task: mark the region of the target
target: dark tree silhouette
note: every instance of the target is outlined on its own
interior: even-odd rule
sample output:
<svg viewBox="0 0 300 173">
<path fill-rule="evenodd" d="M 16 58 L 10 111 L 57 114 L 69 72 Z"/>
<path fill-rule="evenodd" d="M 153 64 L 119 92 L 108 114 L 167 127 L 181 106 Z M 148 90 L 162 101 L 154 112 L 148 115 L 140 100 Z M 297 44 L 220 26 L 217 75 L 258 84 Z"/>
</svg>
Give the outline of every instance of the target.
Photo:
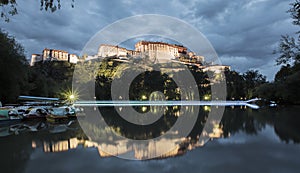
<svg viewBox="0 0 300 173">
<path fill-rule="evenodd" d="M 28 90 L 28 66 L 29 66 L 24 54 L 24 50 L 22 46 L 16 42 L 14 38 L 9 36 L 5 33 L 0 30 L 0 84 L 1 82 L 0 89 L 0 101 L 4 103 L 16 101 L 14 100 L 21 94 L 26 94 L 26 90 Z"/>
<path fill-rule="evenodd" d="M 299 31 L 296 33 L 297 35 L 295 39 L 293 36 L 286 35 L 282 36 L 278 50 L 275 50 L 275 53 L 279 53 L 280 55 L 278 59 L 277 60 L 277 65 L 295 64 L 299 64 L 300 62 L 300 53 L 299 55 L 300 49 L 300 31 Z M 286 12 L 290 13 L 291 17 L 293 20 L 293 24 L 297 26 L 300 26 L 300 1 L 298 0 L 294 1 L 296 2 L 290 4 L 291 6 L 291 8 Z"/>
<path fill-rule="evenodd" d="M 271 100 L 276 100 L 281 103 L 288 104 L 300 104 L 300 31 L 297 31 L 295 36 L 290 36 L 288 35 L 282 36 L 278 50 L 274 52 L 280 54 L 276 61 L 277 61 L 277 65 L 281 65 L 281 69 L 277 73 L 275 76 L 275 80 L 273 83 L 265 84 L 261 85 L 256 91 L 256 95 Z M 294 25 L 300 26 L 300 0 L 295 0 L 295 2 L 290 4 L 291 6 L 287 12 L 290 13 Z"/>
<path fill-rule="evenodd" d="M 18 5 L 16 0 L 0 0 L 1 14 L 1 18 L 2 18 L 7 22 L 9 22 L 9 16 L 12 16 L 18 14 L 18 10 L 17 9 Z M 40 0 L 40 10 L 42 10 L 54 12 L 57 10 L 59 10 L 61 7 L 61 0 Z M 68 0 L 71 1 L 71 6 L 73 9 L 75 1 L 75 0 Z"/>
</svg>

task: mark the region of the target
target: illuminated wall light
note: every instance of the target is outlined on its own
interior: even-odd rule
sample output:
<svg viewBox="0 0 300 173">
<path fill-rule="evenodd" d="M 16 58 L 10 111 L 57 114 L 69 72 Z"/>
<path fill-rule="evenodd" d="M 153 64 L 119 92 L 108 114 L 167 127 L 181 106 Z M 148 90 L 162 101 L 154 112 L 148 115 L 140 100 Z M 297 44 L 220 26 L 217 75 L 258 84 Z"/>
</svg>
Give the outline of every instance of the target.
<svg viewBox="0 0 300 173">
<path fill-rule="evenodd" d="M 211 98 L 211 96 L 209 95 L 204 95 L 204 100 L 210 100 Z"/>
<path fill-rule="evenodd" d="M 146 95 L 142 95 L 141 99 L 144 100 L 148 99 L 147 98 L 147 96 Z"/>
<path fill-rule="evenodd" d="M 210 112 L 211 110 L 210 106 L 204 106 L 204 111 Z"/>
<path fill-rule="evenodd" d="M 147 111 L 147 107 L 145 106 L 142 107 L 142 112 L 146 112 Z"/>
</svg>

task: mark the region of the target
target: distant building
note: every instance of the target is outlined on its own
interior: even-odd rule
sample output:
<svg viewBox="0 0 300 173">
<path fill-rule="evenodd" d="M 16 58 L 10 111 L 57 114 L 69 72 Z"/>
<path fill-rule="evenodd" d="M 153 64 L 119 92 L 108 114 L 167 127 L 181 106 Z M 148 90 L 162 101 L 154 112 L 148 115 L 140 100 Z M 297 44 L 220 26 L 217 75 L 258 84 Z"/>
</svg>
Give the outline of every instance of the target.
<svg viewBox="0 0 300 173">
<path fill-rule="evenodd" d="M 42 55 L 40 54 L 32 54 L 31 59 L 30 65 L 33 66 L 35 66 L 33 65 L 37 62 L 39 62 L 43 61 Z"/>
<path fill-rule="evenodd" d="M 100 57 L 97 55 L 86 55 L 85 57 L 84 55 L 84 60 L 87 61 L 97 59 Z"/>
<path fill-rule="evenodd" d="M 141 42 L 136 43 L 135 46 L 135 50 L 129 50 L 125 48 L 113 45 L 103 44 L 101 44 L 98 50 L 98 56 L 101 57 L 114 57 L 122 59 L 124 58 L 135 57 L 143 55 L 148 55 L 150 59 L 154 59 L 158 61 L 159 62 L 166 60 L 170 60 L 180 56 L 187 53 L 187 48 L 184 47 L 179 45 L 171 44 L 160 42 L 139 41 Z"/>
<path fill-rule="evenodd" d="M 116 57 L 121 59 L 124 58 L 132 57 L 140 55 L 140 53 L 139 51 L 129 50 L 125 48 L 113 45 L 103 44 L 101 44 L 98 50 L 98 57 Z"/>
<path fill-rule="evenodd" d="M 69 56 L 68 52 L 61 50 L 49 49 L 45 48 L 43 51 L 43 59 L 44 61 L 48 60 L 53 61 L 51 60 L 64 61 L 68 61 L 68 54 Z"/>
<path fill-rule="evenodd" d="M 203 71 L 205 72 L 209 71 L 213 71 L 215 73 L 221 73 L 221 72 L 226 70 L 226 69 L 230 70 L 230 66 L 222 65 L 212 65 L 208 66 L 203 66 Z"/>
<path fill-rule="evenodd" d="M 68 62 L 70 63 L 77 64 L 77 63 L 79 60 L 78 56 L 74 54 L 69 54 L 68 57 Z"/>
<path fill-rule="evenodd" d="M 43 54 L 32 54 L 30 65 L 33 66 L 36 62 L 47 61 L 67 61 L 67 62 L 76 64 L 79 60 L 78 56 L 74 54 L 70 54 L 66 51 L 62 50 L 51 49 L 45 48 L 42 53 Z"/>
<path fill-rule="evenodd" d="M 133 57 L 141 55 L 141 52 L 140 51 L 128 50 L 127 51 L 127 56 L 129 56 Z"/>
<path fill-rule="evenodd" d="M 212 71 L 218 73 L 226 69 L 230 69 L 230 66 L 220 65 L 205 65 L 205 57 L 201 56 L 202 55 L 197 55 L 193 52 L 189 52 L 187 48 L 181 45 L 172 44 L 161 42 L 144 41 L 140 41 L 135 44 L 135 50 L 129 50 L 125 48 L 113 45 L 101 44 L 99 47 L 97 56 L 89 57 L 85 60 L 90 60 L 92 59 L 110 57 L 115 59 L 119 59 L 118 61 L 126 62 L 130 57 L 135 58 L 148 57 L 155 63 L 159 63 L 176 62 L 181 63 L 187 65 L 192 65 L 196 66 L 204 71 Z"/>
<path fill-rule="evenodd" d="M 183 46 L 180 45 L 170 44 L 162 42 L 155 42 L 145 41 L 141 41 L 135 44 L 135 51 L 144 53 L 147 52 L 149 56 L 149 58 L 154 60 L 158 62 L 166 62 L 179 57 L 182 55 L 186 55 L 187 51 L 187 48 Z"/>
<path fill-rule="evenodd" d="M 33 66 L 36 62 L 47 61 L 65 61 L 76 64 L 81 60 L 87 61 L 100 58 L 104 58 L 109 57 L 121 62 L 128 62 L 129 58 L 139 58 L 148 57 L 155 63 L 160 63 L 175 62 L 191 66 L 196 66 L 204 71 L 204 72 L 211 71 L 215 73 L 219 73 L 227 69 L 230 70 L 230 66 L 220 65 L 211 65 L 205 64 L 205 56 L 197 55 L 193 52 L 189 52 L 187 48 L 181 45 L 172 44 L 161 42 L 144 41 L 140 41 L 135 44 L 135 50 L 129 50 L 125 48 L 118 46 L 105 44 L 101 44 L 96 55 L 85 55 L 80 59 L 77 55 L 73 54 L 69 54 L 67 51 L 52 49 L 45 48 L 42 54 L 32 54 L 30 65 Z"/>
<path fill-rule="evenodd" d="M 124 56 L 125 58 L 127 55 L 127 49 L 122 47 L 112 45 L 102 44 L 101 44 L 98 51 L 98 56 L 103 57 L 111 57 L 115 56 L 120 57 Z"/>
</svg>

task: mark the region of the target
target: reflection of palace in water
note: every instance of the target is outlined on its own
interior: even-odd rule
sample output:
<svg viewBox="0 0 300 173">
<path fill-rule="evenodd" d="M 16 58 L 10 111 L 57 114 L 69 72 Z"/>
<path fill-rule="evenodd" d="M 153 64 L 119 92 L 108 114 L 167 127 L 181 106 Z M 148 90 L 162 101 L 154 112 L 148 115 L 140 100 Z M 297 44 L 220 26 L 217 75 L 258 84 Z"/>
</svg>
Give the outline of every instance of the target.
<svg viewBox="0 0 300 173">
<path fill-rule="evenodd" d="M 198 140 L 195 144 L 189 138 L 175 139 L 171 139 L 163 138 L 159 140 L 149 140 L 148 144 L 143 146 L 139 145 L 130 144 L 128 140 L 113 141 L 115 143 L 99 143 L 95 142 L 85 139 L 80 139 L 76 137 L 72 138 L 59 141 L 38 141 L 32 140 L 32 149 L 42 148 L 44 152 L 62 152 L 74 149 L 83 148 L 97 148 L 100 155 L 102 157 L 120 156 L 124 154 L 133 153 L 135 159 L 141 160 L 142 159 L 152 158 L 160 153 L 165 153 L 155 158 L 164 158 L 178 156 L 183 154 L 190 150 L 204 145 L 204 141 Z M 211 133 L 207 134 L 210 139 L 222 137 L 223 133 L 222 128 L 215 124 L 213 131 Z M 162 152 L 168 150 L 170 152 Z"/>
<path fill-rule="evenodd" d="M 97 148 L 101 157 L 120 156 L 120 157 L 129 155 L 134 159 L 142 160 L 145 159 L 174 157 L 185 153 L 190 150 L 203 146 L 208 139 L 220 138 L 223 137 L 223 127 L 214 119 L 208 120 L 205 118 L 209 111 L 204 109 L 202 113 L 198 115 L 203 118 L 206 123 L 211 125 L 209 129 L 204 129 L 201 131 L 203 124 L 199 121 L 197 125 L 199 129 L 193 137 L 189 137 L 178 135 L 175 130 L 168 135 L 157 138 L 150 135 L 156 132 L 151 130 L 151 134 L 145 132 L 145 134 L 150 134 L 149 139 L 145 140 L 141 143 L 133 143 L 131 139 L 126 137 L 127 133 L 120 133 L 120 129 L 123 125 L 120 123 L 116 125 L 110 124 L 110 128 L 106 129 L 98 128 L 101 127 L 106 127 L 101 124 L 97 123 L 97 125 L 93 124 L 94 120 L 91 116 L 85 118 L 85 123 L 80 124 L 81 128 L 86 129 L 91 129 L 99 134 L 99 137 L 94 137 L 89 140 L 89 138 L 83 135 L 80 136 L 76 135 L 72 135 L 71 138 L 68 137 L 63 140 L 50 140 L 32 141 L 32 148 L 43 148 L 43 152 L 61 152 L 81 148 Z M 189 115 L 194 111 L 194 107 L 181 107 L 181 108 L 174 106 L 173 109 L 166 109 L 166 111 L 173 111 L 168 113 L 164 112 L 166 117 L 174 117 L 183 116 L 185 112 Z M 120 121 L 112 118 L 114 114 L 109 108 L 106 113 L 102 111 L 103 115 L 109 114 L 109 117 L 113 122 Z M 117 133 L 126 138 L 112 138 L 113 133 Z M 154 106 L 153 109 L 149 109 L 149 112 L 155 113 L 160 107 Z M 141 134 L 135 132 L 135 130 L 131 130 L 130 132 L 126 132 L 137 136 Z M 168 120 L 156 127 L 158 128 L 163 126 L 161 125 L 168 122 Z M 126 111 L 123 108 L 121 112 Z M 159 132 L 165 133 L 163 130 Z M 92 119 L 88 121 L 89 117 Z M 125 124 L 123 128 L 127 127 Z M 91 107 L 91 111 L 93 111 Z"/>
<path fill-rule="evenodd" d="M 82 139 L 78 139 L 75 137 L 73 138 L 72 138 L 60 141 L 44 141 L 40 143 L 36 141 L 32 141 L 32 148 L 34 148 L 43 147 L 43 151 L 46 152 L 60 152 L 67 151 L 73 149 L 79 148 L 80 147 L 84 148 L 91 147 L 97 147 L 98 145 L 99 144 L 86 140 Z"/>
<path fill-rule="evenodd" d="M 0 134 L 1 140 L 0 145 L 2 172 L 24 172 L 30 165 L 34 168 L 41 168 L 36 170 L 44 172 L 41 167 L 38 161 L 46 162 L 47 166 L 57 167 L 60 169 L 59 165 L 68 165 L 73 166 L 77 169 L 76 163 L 69 157 L 80 157 L 79 162 L 82 161 L 83 152 L 85 156 L 91 154 L 90 150 L 95 154 L 105 158 L 111 157 L 111 155 L 104 152 L 109 150 L 116 155 L 128 154 L 137 159 L 146 158 L 157 153 L 162 146 L 160 143 L 167 145 L 171 143 L 175 144 L 172 150 L 155 159 L 160 159 L 184 155 L 184 157 L 179 159 L 179 163 L 195 158 L 191 156 L 209 152 L 213 157 L 210 158 L 211 161 L 219 161 L 217 159 L 225 160 L 215 148 L 220 146 L 224 156 L 228 155 L 227 148 L 233 149 L 234 153 L 237 157 L 238 164 L 240 154 L 245 154 L 244 149 L 250 149 L 246 152 L 252 158 L 245 164 L 251 163 L 256 154 L 252 152 L 258 149 L 266 149 L 271 148 L 267 154 L 271 154 L 279 162 L 278 152 L 273 152 L 274 148 L 288 154 L 283 156 L 283 161 L 290 152 L 293 153 L 299 149 L 300 137 L 300 119 L 299 115 L 300 107 L 289 107 L 277 109 L 261 109 L 255 112 L 251 109 L 237 108 L 226 108 L 220 126 L 214 125 L 212 132 L 207 134 L 211 139 L 220 138 L 226 138 L 226 140 L 214 141 L 220 144 L 216 145 L 218 146 L 205 148 L 197 135 L 199 131 L 195 131 L 194 135 L 178 143 L 173 140 L 164 138 L 160 141 L 152 141 L 143 147 L 136 147 L 125 140 L 112 143 L 106 142 L 100 142 L 96 143 L 89 140 L 77 122 L 71 123 L 66 123 L 67 128 L 61 129 L 62 123 L 56 124 L 48 123 L 40 120 L 36 122 L 28 121 L 10 125 L 0 125 Z M 297 163 L 296 155 L 292 158 Z M 50 152 L 62 152 L 60 153 L 50 154 Z M 90 151 L 86 153 L 84 148 Z M 231 157 L 227 159 L 235 159 L 235 157 Z M 53 161 L 49 165 L 48 160 Z M 92 162 L 97 164 L 99 160 Z M 107 163 L 114 160 L 109 159 Z M 206 146 L 211 145 L 208 142 Z M 172 159 L 167 162 L 173 162 Z M 203 157 L 203 155 L 195 159 Z M 203 150 L 200 152 L 196 151 Z"/>
</svg>

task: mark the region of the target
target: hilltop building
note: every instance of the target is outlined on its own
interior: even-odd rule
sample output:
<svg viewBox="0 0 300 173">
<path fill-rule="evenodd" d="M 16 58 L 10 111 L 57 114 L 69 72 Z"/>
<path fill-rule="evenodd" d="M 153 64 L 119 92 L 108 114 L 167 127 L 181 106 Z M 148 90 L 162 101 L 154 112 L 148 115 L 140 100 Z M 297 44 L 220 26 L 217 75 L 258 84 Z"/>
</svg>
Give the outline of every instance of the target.
<svg viewBox="0 0 300 173">
<path fill-rule="evenodd" d="M 96 55 L 84 55 L 82 59 L 88 61 L 100 58 L 111 58 L 116 61 L 127 62 L 129 59 L 134 58 L 132 59 L 138 58 L 147 57 L 155 63 L 163 63 L 174 62 L 192 66 L 196 66 L 204 71 L 212 71 L 216 73 L 220 73 L 226 69 L 230 69 L 230 66 L 220 65 L 213 65 L 205 63 L 205 57 L 196 54 L 190 51 L 185 47 L 181 45 L 165 43 L 165 42 L 140 41 L 135 44 L 135 49 L 131 50 L 115 45 L 101 44 Z M 80 60 L 77 55 L 68 53 L 67 51 L 53 49 L 49 49 L 45 48 L 41 54 L 32 54 L 30 65 L 33 66 L 36 62 L 51 61 L 65 61 L 76 64 Z"/>
<path fill-rule="evenodd" d="M 196 62 L 200 63 L 204 61 L 204 57 L 200 56 L 196 56 L 194 52 L 188 52 L 188 49 L 182 45 L 170 44 L 162 42 L 141 41 L 135 44 L 135 50 L 129 50 L 125 48 L 113 45 L 103 44 L 101 44 L 98 50 L 98 57 L 113 57 L 121 59 L 127 59 L 131 57 L 136 57 L 140 56 L 145 55 L 149 56 L 149 58 L 156 61 L 157 62 L 165 62 L 173 60 L 180 57 L 185 57 L 188 59 L 194 59 L 196 64 Z"/>
<path fill-rule="evenodd" d="M 42 55 L 40 54 L 32 54 L 30 64 L 31 66 L 35 66 L 33 65 L 37 62 L 43 61 Z"/>
<path fill-rule="evenodd" d="M 68 62 L 70 63 L 77 64 L 77 63 L 79 60 L 78 56 L 75 54 L 69 54 L 68 57 Z"/>
<path fill-rule="evenodd" d="M 79 59 L 77 55 L 73 54 L 69 54 L 67 51 L 61 50 L 51 49 L 45 48 L 42 53 L 43 54 L 32 54 L 30 65 L 33 66 L 36 62 L 51 61 L 65 61 L 67 62 L 76 64 L 77 63 Z"/>
<path fill-rule="evenodd" d="M 112 56 L 121 57 L 127 57 L 127 52 L 129 51 L 125 48 L 117 46 L 105 44 L 101 44 L 98 51 L 98 56 L 101 57 L 114 57 Z"/>
<path fill-rule="evenodd" d="M 125 48 L 113 45 L 103 44 L 101 44 L 98 50 L 98 57 L 117 57 L 121 59 L 129 59 L 127 58 L 132 57 L 140 55 L 141 52 L 132 50 L 129 50 Z"/>
<path fill-rule="evenodd" d="M 159 58 L 158 55 L 158 53 L 163 53 L 163 52 L 170 55 L 169 58 L 174 59 L 177 57 L 181 57 L 179 56 L 184 55 L 187 53 L 187 48 L 180 45 L 170 44 L 162 42 L 153 42 L 145 41 L 141 41 L 135 44 L 135 50 L 139 52 L 148 52 L 149 54 L 150 60 L 151 58 L 155 59 Z"/>
<path fill-rule="evenodd" d="M 49 49 L 45 48 L 43 51 L 43 59 L 44 61 L 49 60 L 65 61 L 68 61 L 68 54 L 69 56 L 68 52 L 61 50 Z"/>
<path fill-rule="evenodd" d="M 155 63 L 159 63 L 176 62 L 181 63 L 187 65 L 191 65 L 196 66 L 204 71 L 213 71 L 218 73 L 226 69 L 230 69 L 230 66 L 218 65 L 211 65 L 205 64 L 205 59 L 203 56 L 197 55 L 193 52 L 188 51 L 188 49 L 181 45 L 172 44 L 161 42 L 144 41 L 140 41 L 135 44 L 135 50 L 129 50 L 125 48 L 118 46 L 105 44 L 101 44 L 99 47 L 97 56 L 93 56 L 95 57 L 90 59 L 100 58 L 98 57 L 106 58 L 108 57 L 124 62 L 130 58 L 134 58 L 141 57 L 146 55 Z"/>
</svg>

